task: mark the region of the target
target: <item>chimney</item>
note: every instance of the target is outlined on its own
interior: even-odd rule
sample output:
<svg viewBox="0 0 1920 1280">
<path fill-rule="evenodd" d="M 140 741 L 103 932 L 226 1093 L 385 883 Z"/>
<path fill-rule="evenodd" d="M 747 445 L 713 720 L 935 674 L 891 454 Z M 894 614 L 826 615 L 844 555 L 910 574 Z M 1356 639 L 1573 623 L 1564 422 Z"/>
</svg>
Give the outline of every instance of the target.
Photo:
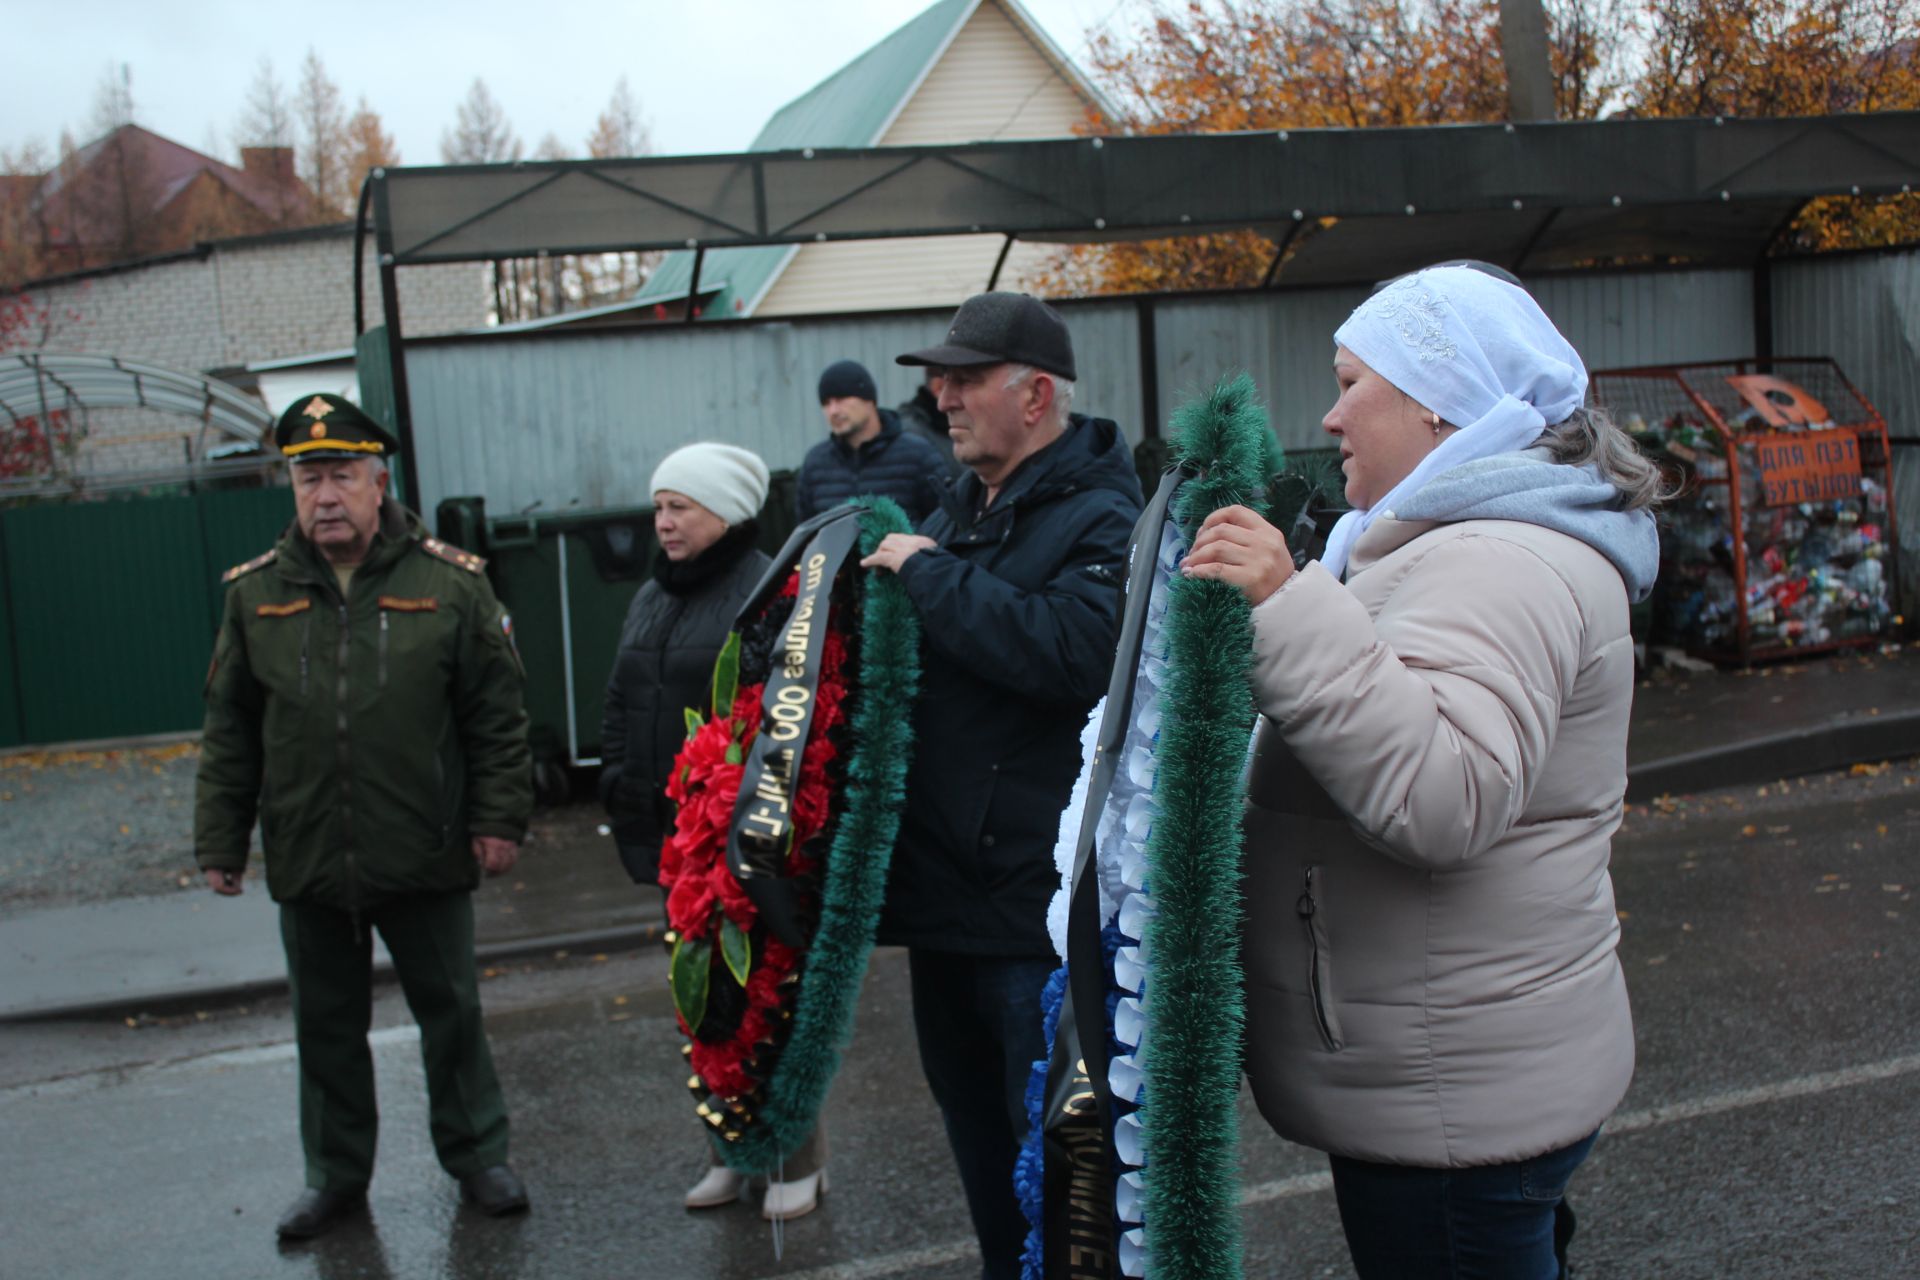
<svg viewBox="0 0 1920 1280">
<path fill-rule="evenodd" d="M 294 152 L 291 147 L 274 146 L 270 147 L 241 147 L 241 155 L 244 171 L 279 186 L 289 186 L 295 181 Z"/>
</svg>

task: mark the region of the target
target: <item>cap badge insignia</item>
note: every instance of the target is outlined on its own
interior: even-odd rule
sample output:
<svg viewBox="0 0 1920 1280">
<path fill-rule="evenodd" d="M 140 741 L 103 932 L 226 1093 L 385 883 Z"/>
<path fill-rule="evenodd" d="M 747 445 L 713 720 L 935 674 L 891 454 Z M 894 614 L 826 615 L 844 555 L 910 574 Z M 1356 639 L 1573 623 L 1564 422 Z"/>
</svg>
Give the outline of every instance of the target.
<svg viewBox="0 0 1920 1280">
<path fill-rule="evenodd" d="M 310 428 L 310 436 L 313 438 L 322 438 L 326 436 L 327 432 L 326 424 L 321 421 L 315 421 Z"/>
<path fill-rule="evenodd" d="M 333 406 L 316 394 L 301 410 L 302 414 L 310 418 L 318 419 L 326 417 L 333 411 Z"/>
</svg>

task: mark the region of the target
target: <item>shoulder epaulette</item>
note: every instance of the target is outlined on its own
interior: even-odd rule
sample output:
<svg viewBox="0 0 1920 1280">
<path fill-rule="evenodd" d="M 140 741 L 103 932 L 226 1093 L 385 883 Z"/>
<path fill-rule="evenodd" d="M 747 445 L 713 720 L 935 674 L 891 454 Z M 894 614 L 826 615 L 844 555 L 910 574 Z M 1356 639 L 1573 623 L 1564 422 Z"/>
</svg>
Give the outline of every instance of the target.
<svg viewBox="0 0 1920 1280">
<path fill-rule="evenodd" d="M 433 537 L 426 537 L 420 540 L 421 547 L 429 554 L 474 574 L 482 573 L 486 564 L 485 559 Z"/>
<path fill-rule="evenodd" d="M 261 568 L 275 561 L 277 557 L 277 550 L 269 550 L 261 555 L 226 570 L 221 576 L 222 583 L 231 583 L 243 576 Z"/>
</svg>

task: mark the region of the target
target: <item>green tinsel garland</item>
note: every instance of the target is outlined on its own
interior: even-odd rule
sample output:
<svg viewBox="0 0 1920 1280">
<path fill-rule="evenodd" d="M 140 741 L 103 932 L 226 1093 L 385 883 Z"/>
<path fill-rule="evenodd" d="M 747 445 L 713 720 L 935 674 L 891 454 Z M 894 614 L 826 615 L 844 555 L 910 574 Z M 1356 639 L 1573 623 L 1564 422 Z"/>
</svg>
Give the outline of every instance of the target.
<svg viewBox="0 0 1920 1280">
<path fill-rule="evenodd" d="M 852 717 L 853 753 L 846 775 L 844 803 L 828 857 L 818 927 L 804 963 L 792 1032 L 769 1083 L 761 1120 L 732 1142 L 716 1141 L 715 1148 L 730 1167 L 751 1174 L 776 1174 L 783 1156 L 795 1150 L 813 1129 L 844 1046 L 851 1037 L 856 1005 L 873 944 L 902 806 L 912 743 L 909 709 L 918 690 L 920 625 L 917 613 L 895 573 L 874 570 L 867 575 L 860 642 L 860 690 Z M 897 504 L 884 497 L 861 497 L 860 553 L 867 556 L 888 533 L 910 533 L 913 527 Z"/>
<path fill-rule="evenodd" d="M 1168 582 L 1168 676 L 1152 797 L 1159 812 L 1146 848 L 1149 890 L 1158 912 L 1146 927 L 1152 962 L 1147 995 L 1151 1030 L 1144 1053 L 1145 1098 L 1142 1137 L 1147 1157 L 1145 1192 L 1149 1276 L 1157 1280 L 1228 1280 L 1242 1275 L 1238 1199 L 1237 1107 L 1244 1012 L 1240 950 L 1241 776 L 1256 708 L 1250 685 L 1253 635 L 1249 604 L 1238 589 L 1220 581 L 1175 576 Z M 1207 514 L 1238 503 L 1264 511 L 1263 483 L 1277 468 L 1277 447 L 1250 376 L 1224 378 L 1204 399 L 1184 405 L 1171 420 L 1176 461 L 1196 474 L 1178 489 L 1172 512 L 1190 541 Z"/>
</svg>

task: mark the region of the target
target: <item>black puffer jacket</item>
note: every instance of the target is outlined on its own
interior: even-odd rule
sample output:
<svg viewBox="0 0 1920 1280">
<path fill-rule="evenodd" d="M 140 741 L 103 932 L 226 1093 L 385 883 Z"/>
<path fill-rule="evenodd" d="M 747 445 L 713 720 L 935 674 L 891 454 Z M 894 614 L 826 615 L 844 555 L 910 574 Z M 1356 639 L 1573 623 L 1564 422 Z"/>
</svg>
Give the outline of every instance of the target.
<svg viewBox="0 0 1920 1280">
<path fill-rule="evenodd" d="M 678 564 L 659 558 L 653 579 L 641 586 L 628 611 L 605 698 L 600 796 L 610 816 L 622 864 L 638 884 L 656 882 L 662 840 L 671 827 L 672 806 L 664 794 L 674 757 L 685 739 L 685 708 L 707 713 L 714 662 L 740 607 L 771 561 L 753 546 L 757 528 L 751 521 L 734 527 L 696 559 Z"/>
<path fill-rule="evenodd" d="M 856 449 L 831 436 L 810 449 L 796 477 L 796 514 L 801 522 L 859 495 L 874 494 L 889 497 L 899 504 L 911 520 L 918 522 L 937 507 L 947 479 L 946 462 L 932 445 L 917 433 L 906 431 L 898 415 L 892 409 L 879 409 L 881 428 L 877 435 Z"/>
<path fill-rule="evenodd" d="M 1044 911 L 1057 882 L 1052 859 L 1060 817 L 1079 767 L 1078 741 L 1087 713 L 1105 691 L 1117 637 L 1127 543 L 1143 502 L 1126 443 L 1113 422 L 1075 416 L 1066 435 L 1022 464 L 988 510 L 979 512 L 985 490 L 971 472 L 959 479 L 943 507 L 918 526 L 940 546 L 910 556 L 899 575 L 925 626 L 922 691 L 914 712 L 915 757 L 880 930 L 882 942 L 982 955 L 1050 956 Z"/>
</svg>

